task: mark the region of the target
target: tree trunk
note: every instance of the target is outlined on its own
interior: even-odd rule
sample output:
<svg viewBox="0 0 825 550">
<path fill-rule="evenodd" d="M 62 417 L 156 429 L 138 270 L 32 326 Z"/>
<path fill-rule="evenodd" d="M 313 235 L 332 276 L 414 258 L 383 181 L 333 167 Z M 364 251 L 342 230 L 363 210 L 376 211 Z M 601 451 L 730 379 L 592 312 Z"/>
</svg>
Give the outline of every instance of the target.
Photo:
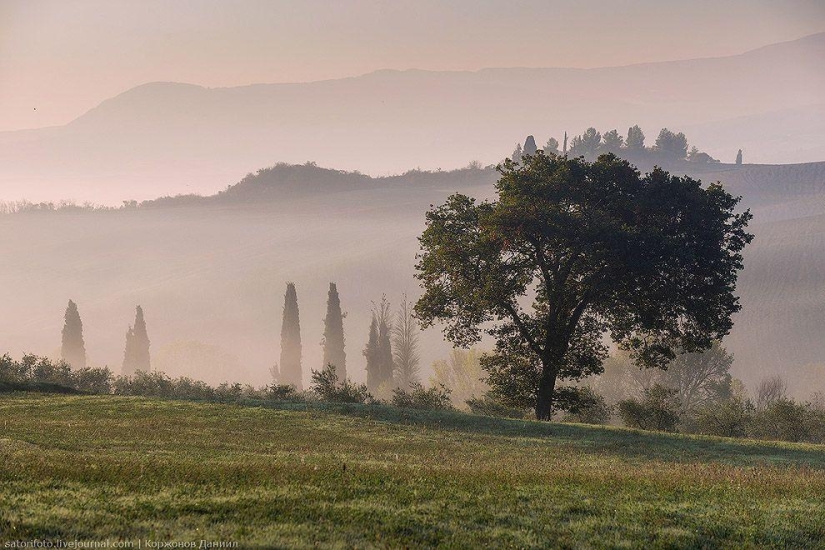
<svg viewBox="0 0 825 550">
<path fill-rule="evenodd" d="M 547 362 L 543 361 L 542 370 L 542 374 L 539 385 L 535 411 L 537 420 L 549 421 L 551 419 L 553 402 L 555 386 L 557 378 L 557 370 Z"/>
</svg>

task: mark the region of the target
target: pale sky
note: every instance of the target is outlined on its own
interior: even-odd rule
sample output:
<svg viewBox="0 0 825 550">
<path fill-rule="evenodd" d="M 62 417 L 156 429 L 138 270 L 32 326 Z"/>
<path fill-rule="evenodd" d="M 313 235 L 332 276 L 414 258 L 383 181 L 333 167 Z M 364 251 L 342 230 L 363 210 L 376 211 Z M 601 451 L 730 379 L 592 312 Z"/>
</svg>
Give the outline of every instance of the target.
<svg viewBox="0 0 825 550">
<path fill-rule="evenodd" d="M 688 2 L 657 0 L 561 1 L 379 0 L 248 0 L 244 1 L 188 0 L 0 0 L 0 131 L 65 124 L 106 99 L 139 84 L 154 81 L 177 81 L 209 86 L 234 86 L 265 82 L 296 82 L 353 76 L 380 69 L 474 70 L 486 67 L 590 67 L 737 54 L 758 47 L 825 31 L 825 3 L 821 0 L 699 0 Z"/>
</svg>

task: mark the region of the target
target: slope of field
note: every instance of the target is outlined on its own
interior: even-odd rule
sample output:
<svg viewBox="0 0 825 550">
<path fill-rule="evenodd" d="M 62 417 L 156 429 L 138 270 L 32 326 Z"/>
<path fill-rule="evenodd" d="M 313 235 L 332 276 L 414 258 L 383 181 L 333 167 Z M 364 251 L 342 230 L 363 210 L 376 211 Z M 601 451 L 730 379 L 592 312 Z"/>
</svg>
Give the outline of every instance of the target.
<svg viewBox="0 0 825 550">
<path fill-rule="evenodd" d="M 235 541 L 242 547 L 505 547 L 824 547 L 825 517 L 820 511 L 825 488 L 825 448 L 646 433 L 616 429 L 493 419 L 453 413 L 429 413 L 377 407 L 302 408 L 285 410 L 111 397 L 60 397 L 17 394 L 1 399 L 0 454 L 0 542 L 38 539 L 64 540 Z"/>
<path fill-rule="evenodd" d="M 412 167 L 453 169 L 475 159 L 487 164 L 496 162 L 530 132 L 543 144 L 551 135 L 560 141 L 565 131 L 574 136 L 593 124 L 603 131 L 616 127 L 624 134 L 630 125 L 641 124 L 651 145 L 661 127 L 688 131 L 688 139 L 715 157 L 732 162 L 739 148 L 744 148 L 747 162 L 819 161 L 825 151 L 825 120 L 821 106 L 825 101 L 825 32 L 734 56 L 583 70 L 560 68 L 492 68 L 474 72 L 380 71 L 357 77 L 299 84 L 264 84 L 233 88 L 211 88 L 163 81 L 142 85 L 109 99 L 63 127 L 0 133 L 0 200 L 48 200 L 69 199 L 117 204 L 124 199 L 148 199 L 166 193 L 212 193 L 241 178 L 250 167 L 265 166 L 279 160 L 294 163 L 310 160 L 348 170 L 363 170 L 373 174 L 397 173 Z"/>
</svg>

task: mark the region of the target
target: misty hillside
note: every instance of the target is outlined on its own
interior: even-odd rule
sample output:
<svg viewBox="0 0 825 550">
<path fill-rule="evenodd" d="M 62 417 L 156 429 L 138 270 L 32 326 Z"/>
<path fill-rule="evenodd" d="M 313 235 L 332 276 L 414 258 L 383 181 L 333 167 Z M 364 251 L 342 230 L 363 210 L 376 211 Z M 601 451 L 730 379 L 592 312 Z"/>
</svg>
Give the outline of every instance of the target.
<svg viewBox="0 0 825 550">
<path fill-rule="evenodd" d="M 57 356 L 64 308 L 69 297 L 77 302 L 83 320 L 88 352 L 92 365 L 109 365 L 119 372 L 127 328 L 137 303 L 145 309 L 154 366 L 175 375 L 188 375 L 216 383 L 229 379 L 258 384 L 268 382 L 268 369 L 277 359 L 285 282 L 294 281 L 298 291 L 304 347 L 304 378 L 308 383 L 310 368 L 320 368 L 322 327 L 328 282 L 337 282 L 344 311 L 348 370 L 357 381 L 365 379 L 363 350 L 367 337 L 371 304 L 385 292 L 395 308 L 405 291 L 413 301 L 419 294 L 413 271 L 425 209 L 457 190 L 479 197 L 491 197 L 496 174 L 491 168 L 444 172 L 411 172 L 398 177 L 378 178 L 308 165 L 279 165 L 251 174 L 215 196 L 169 198 L 115 211 L 30 212 L 0 216 L 0 245 L 6 251 L 0 297 L 5 312 L 0 321 L 3 349 L 17 355 L 25 351 Z M 821 337 L 825 307 L 825 162 L 793 165 L 678 165 L 670 168 L 676 174 L 690 167 L 692 175 L 708 182 L 719 180 L 755 214 L 752 229 L 757 238 L 746 250 L 739 288 L 744 310 L 737 316 L 734 331 L 724 344 L 737 356 L 733 372 L 752 386 L 767 373 L 794 372 L 791 389 L 804 398 L 816 389 L 825 390 L 824 378 L 813 379 L 816 365 L 825 365 L 825 341 Z M 446 357 L 449 349 L 436 328 L 422 334 L 422 363 L 426 378 L 431 361 Z"/>
<path fill-rule="evenodd" d="M 268 166 L 279 160 L 299 164 L 311 159 L 328 166 L 377 174 L 399 173 L 410 168 L 455 168 L 475 159 L 484 164 L 499 162 L 502 149 L 532 131 L 542 144 L 551 135 L 560 140 L 566 130 L 571 136 L 598 122 L 601 128 L 618 128 L 623 134 L 632 124 L 640 124 L 651 141 L 662 126 L 684 131 L 710 155 L 730 163 L 740 147 L 745 151 L 745 162 L 778 163 L 815 161 L 825 157 L 825 33 L 735 56 L 597 69 L 496 68 L 472 72 L 380 71 L 357 77 L 298 84 L 262 84 L 233 88 L 210 88 L 178 83 L 150 83 L 115 96 L 64 127 L 0 133 L 0 200 L 54 200 L 62 198 L 116 204 L 126 198 L 145 200 L 169 193 L 214 193 L 231 181 L 239 181 L 251 166 Z"/>
</svg>

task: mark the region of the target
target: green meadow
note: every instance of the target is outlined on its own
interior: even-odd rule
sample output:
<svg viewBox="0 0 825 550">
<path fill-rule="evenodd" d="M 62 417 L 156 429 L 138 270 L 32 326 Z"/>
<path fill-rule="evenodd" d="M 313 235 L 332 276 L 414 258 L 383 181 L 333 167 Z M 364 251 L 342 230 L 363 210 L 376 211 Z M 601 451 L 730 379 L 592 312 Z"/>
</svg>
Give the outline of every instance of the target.
<svg viewBox="0 0 825 550">
<path fill-rule="evenodd" d="M 63 396 L 0 393 L 0 549 L 20 541 L 128 541 L 138 546 L 222 541 L 243 548 L 269 547 L 398 548 L 408 547 L 591 548 L 825 547 L 825 446 L 763 442 L 640 432 L 617 428 L 498 419 L 453 412 L 414 411 L 374 405 L 270 404 L 229 405 L 106 396 Z"/>
</svg>

